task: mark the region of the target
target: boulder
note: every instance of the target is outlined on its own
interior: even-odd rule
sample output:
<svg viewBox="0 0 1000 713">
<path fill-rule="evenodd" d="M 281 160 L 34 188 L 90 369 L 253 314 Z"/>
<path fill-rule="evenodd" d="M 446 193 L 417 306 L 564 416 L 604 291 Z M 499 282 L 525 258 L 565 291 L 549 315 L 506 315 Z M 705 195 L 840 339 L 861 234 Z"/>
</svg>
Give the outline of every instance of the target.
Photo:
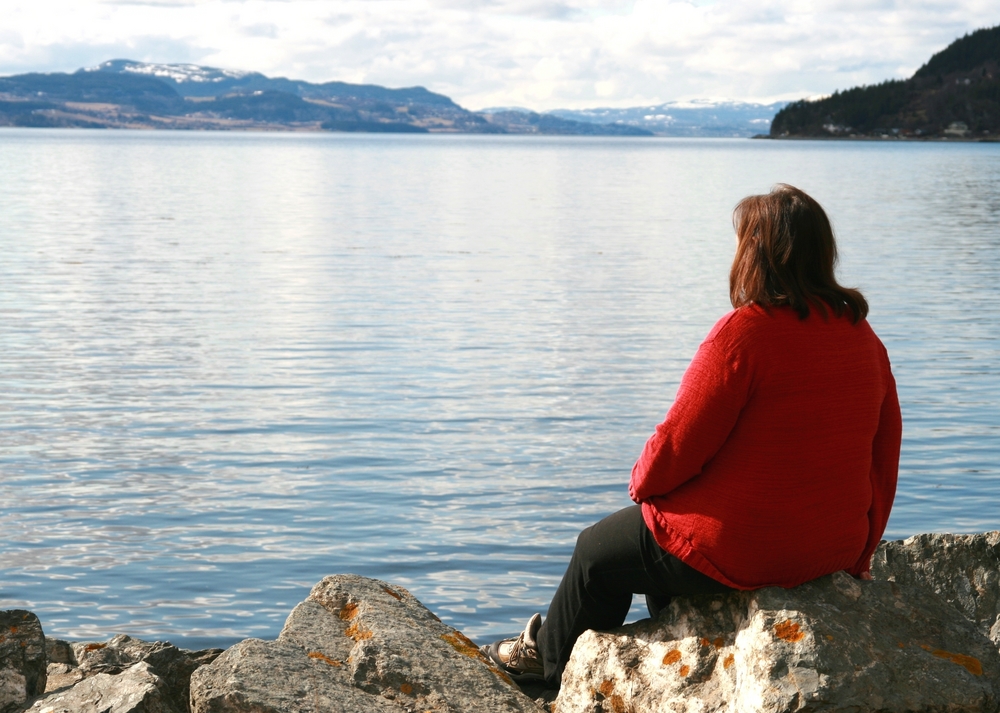
<svg viewBox="0 0 1000 713">
<path fill-rule="evenodd" d="M 172 708 L 185 713 L 189 710 L 190 680 L 192 673 L 201 666 L 211 662 L 222 653 L 222 649 L 210 649 L 195 651 L 181 649 L 167 642 L 149 642 L 122 635 L 118 635 L 104 643 L 76 643 L 72 645 L 73 657 L 79 671 L 86 677 L 101 673 L 118 674 L 140 662 L 148 664 L 149 670 L 164 682 L 162 695 Z"/>
<path fill-rule="evenodd" d="M 74 710 L 74 704 L 82 711 L 90 710 L 88 705 L 111 701 L 123 711 L 167 711 L 171 713 L 188 713 L 190 677 L 195 669 L 215 659 L 223 650 L 186 651 L 166 642 L 148 642 L 119 634 L 106 642 L 83 642 L 71 643 L 55 639 L 47 640 L 46 647 L 49 659 L 45 697 L 38 702 L 33 710 L 46 711 Z"/>
<path fill-rule="evenodd" d="M 0 610 L 0 713 L 9 713 L 20 710 L 31 698 L 44 692 L 46 684 L 46 643 L 40 622 L 33 613 L 23 610 Z"/>
<path fill-rule="evenodd" d="M 649 711 L 749 711 L 772 713 L 799 711 L 908 711 L 933 711 L 995 713 L 1000 709 L 1000 652 L 965 616 L 927 588 L 884 581 L 859 581 L 840 571 L 793 589 L 772 588 L 708 597 L 674 599 L 656 620 L 645 620 L 605 633 L 588 631 L 578 640 L 566 669 L 555 707 L 558 713 Z"/>
<path fill-rule="evenodd" d="M 921 585 L 928 587 L 945 599 L 978 625 L 981 631 L 1000 648 L 1000 530 L 973 535 L 935 534 L 920 534 L 904 540 L 881 543 L 873 558 L 872 572 L 876 579 L 885 579 L 904 586 Z"/>
<path fill-rule="evenodd" d="M 246 712 L 263 713 L 400 713 L 413 711 L 523 713 L 538 713 L 538 706 L 514 686 L 508 677 L 480 653 L 476 645 L 455 629 L 444 624 L 404 588 L 351 574 L 327 577 L 313 588 L 309 596 L 291 612 L 277 641 L 246 640 L 225 652 L 212 663 L 196 670 L 191 681 L 191 706 L 194 713 Z"/>
<path fill-rule="evenodd" d="M 25 713 L 181 713 L 182 709 L 178 709 L 169 701 L 164 681 L 153 673 L 148 663 L 140 662 L 129 667 L 119 674 L 98 673 L 69 688 L 50 694 L 34 703 Z"/>
</svg>

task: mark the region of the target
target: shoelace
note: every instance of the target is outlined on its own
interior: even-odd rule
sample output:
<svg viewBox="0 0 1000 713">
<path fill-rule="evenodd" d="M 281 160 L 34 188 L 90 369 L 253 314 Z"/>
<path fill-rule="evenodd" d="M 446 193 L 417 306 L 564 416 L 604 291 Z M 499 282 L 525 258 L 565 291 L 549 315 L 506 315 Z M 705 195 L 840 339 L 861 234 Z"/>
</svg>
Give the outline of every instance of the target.
<svg viewBox="0 0 1000 713">
<path fill-rule="evenodd" d="M 508 665 L 514 667 L 518 666 L 522 658 L 529 659 L 533 659 L 537 660 L 537 652 L 531 647 L 525 644 L 524 639 L 524 632 L 522 632 L 512 645 L 508 661 Z"/>
</svg>

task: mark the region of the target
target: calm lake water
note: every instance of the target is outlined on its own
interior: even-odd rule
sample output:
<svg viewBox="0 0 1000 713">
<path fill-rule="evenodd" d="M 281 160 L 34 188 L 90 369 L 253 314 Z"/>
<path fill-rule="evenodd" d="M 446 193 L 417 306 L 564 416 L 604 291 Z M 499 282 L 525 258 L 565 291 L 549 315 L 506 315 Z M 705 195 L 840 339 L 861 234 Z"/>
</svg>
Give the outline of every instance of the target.
<svg viewBox="0 0 1000 713">
<path fill-rule="evenodd" d="M 889 349 L 899 386 L 905 426 L 899 490 L 887 537 L 931 531 L 973 532 L 1000 528 L 1000 145 L 441 136 L 223 134 L 0 130 L 0 608 L 27 607 L 38 613 L 49 636 L 101 640 L 116 632 L 194 646 L 276 636 L 289 610 L 326 574 L 353 572 L 402 584 L 447 621 L 480 641 L 520 629 L 529 614 L 546 608 L 581 528 L 628 503 L 626 484 L 634 458 L 669 406 L 684 368 L 711 325 L 728 310 L 727 275 L 735 244 L 729 214 L 739 198 L 787 181 L 813 194 L 829 211 L 840 239 L 842 282 L 862 288 L 872 304 L 871 322 Z"/>
</svg>

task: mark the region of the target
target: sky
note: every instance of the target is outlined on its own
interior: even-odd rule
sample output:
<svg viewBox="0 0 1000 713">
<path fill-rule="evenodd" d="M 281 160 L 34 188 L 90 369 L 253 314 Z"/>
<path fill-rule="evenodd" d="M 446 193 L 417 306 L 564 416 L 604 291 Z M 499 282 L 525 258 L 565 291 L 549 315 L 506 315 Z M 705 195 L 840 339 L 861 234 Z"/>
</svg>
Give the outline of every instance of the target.
<svg viewBox="0 0 1000 713">
<path fill-rule="evenodd" d="M 1000 6 L 993 0 L 637 0 L 103 0 L 0 0 L 0 75 L 33 72 L 73 71 L 115 58 L 168 63 L 192 63 L 313 81 L 336 80 L 399 87 L 420 85 L 447 95 L 468 109 L 514 106 L 544 111 L 559 108 L 627 107 L 702 99 L 772 102 L 826 94 L 838 89 L 909 76 L 934 53 L 965 33 L 1000 23 Z"/>
</svg>

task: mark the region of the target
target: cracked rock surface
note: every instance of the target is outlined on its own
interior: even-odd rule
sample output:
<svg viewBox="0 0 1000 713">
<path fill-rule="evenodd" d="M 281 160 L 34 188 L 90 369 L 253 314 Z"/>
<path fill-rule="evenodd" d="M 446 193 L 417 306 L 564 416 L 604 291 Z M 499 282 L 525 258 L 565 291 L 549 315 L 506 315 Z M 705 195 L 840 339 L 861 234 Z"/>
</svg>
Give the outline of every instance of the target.
<svg viewBox="0 0 1000 713">
<path fill-rule="evenodd" d="M 162 678 L 152 673 L 151 666 L 145 662 L 138 662 L 118 674 L 99 673 L 84 679 L 71 687 L 52 693 L 37 701 L 28 709 L 27 713 L 181 713 L 168 700 L 166 685 Z"/>
<path fill-rule="evenodd" d="M 189 713 L 189 677 L 195 669 L 211 661 L 221 653 L 221 649 L 187 651 L 165 642 L 148 642 L 119 634 L 106 642 L 68 642 L 57 639 L 47 639 L 44 645 L 47 661 L 47 684 L 41 697 L 34 701 L 27 713 Z"/>
<path fill-rule="evenodd" d="M 873 558 L 872 571 L 876 579 L 886 579 L 905 586 L 912 585 L 926 586 L 945 599 L 978 625 L 981 631 L 1000 648 L 1000 530 L 985 533 L 968 535 L 940 534 L 919 534 L 904 540 L 881 543 Z"/>
<path fill-rule="evenodd" d="M 558 713 L 586 713 L 750 711 L 772 713 L 799 711 L 884 711 L 933 711 L 995 713 L 1000 707 L 1000 653 L 971 620 L 928 588 L 885 581 L 859 581 L 840 571 L 793 589 L 772 588 L 700 598 L 676 598 L 657 620 L 645 620 L 605 633 L 588 631 L 576 642 L 555 707 Z"/>
</svg>

